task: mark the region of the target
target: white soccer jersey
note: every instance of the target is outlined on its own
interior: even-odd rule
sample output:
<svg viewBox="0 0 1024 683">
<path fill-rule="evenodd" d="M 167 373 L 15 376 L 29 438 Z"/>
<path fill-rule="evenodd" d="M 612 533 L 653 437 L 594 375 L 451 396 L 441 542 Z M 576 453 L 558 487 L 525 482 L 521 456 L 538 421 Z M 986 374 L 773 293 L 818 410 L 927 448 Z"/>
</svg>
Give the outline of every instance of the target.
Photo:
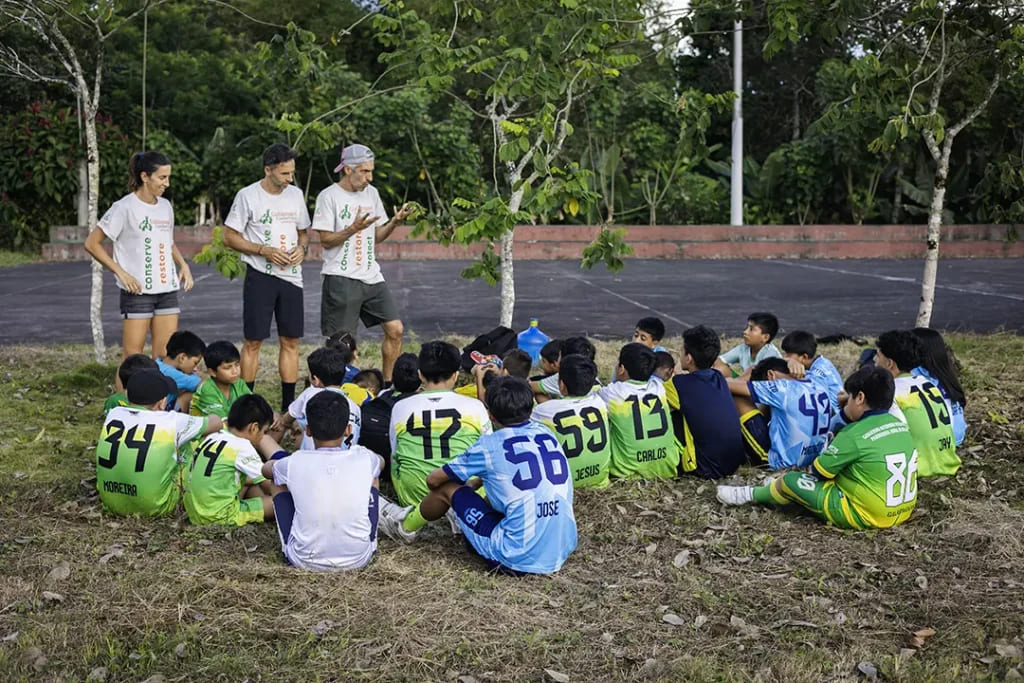
<svg viewBox="0 0 1024 683">
<path fill-rule="evenodd" d="M 110 206 L 99 222 L 99 227 L 113 243 L 113 260 L 139 282 L 142 294 L 155 294 L 175 291 L 179 288 L 177 272 L 172 253 L 174 220 L 173 209 L 169 201 L 159 196 L 155 205 L 144 203 L 133 193 L 129 193 Z M 118 280 L 118 288 L 125 289 L 124 285 Z"/>
<path fill-rule="evenodd" d="M 287 251 L 294 249 L 299 244 L 298 233 L 310 227 L 311 221 L 302 191 L 293 185 L 287 186 L 281 193 L 274 195 L 265 191 L 258 181 L 238 191 L 225 222 L 225 226 L 240 233 L 248 240 L 254 243 Z M 276 276 L 302 288 L 302 274 L 301 265 L 289 266 L 279 266 L 256 254 L 242 254 L 241 260 L 261 273 Z"/>
<path fill-rule="evenodd" d="M 348 277 L 370 284 L 384 281 L 375 253 L 375 236 L 376 226 L 383 225 L 388 221 L 388 216 L 377 190 L 371 184 L 358 192 L 348 192 L 335 182 L 318 194 L 312 225 L 315 230 L 327 232 L 339 232 L 350 226 L 358 213 L 377 216 L 377 222 L 351 236 L 339 246 L 324 250 L 322 274 Z"/>
<path fill-rule="evenodd" d="M 326 389 L 324 387 L 309 386 L 289 405 L 288 412 L 303 429 L 303 438 L 299 450 L 315 450 L 315 445 L 312 437 L 305 433 L 305 428 L 307 423 L 305 410 L 307 402 L 316 394 Z M 358 443 L 361 426 L 361 410 L 340 388 L 330 387 L 326 390 L 334 391 L 345 397 L 349 405 L 349 424 L 351 428 L 351 436 L 345 440 L 345 447 Z"/>
</svg>

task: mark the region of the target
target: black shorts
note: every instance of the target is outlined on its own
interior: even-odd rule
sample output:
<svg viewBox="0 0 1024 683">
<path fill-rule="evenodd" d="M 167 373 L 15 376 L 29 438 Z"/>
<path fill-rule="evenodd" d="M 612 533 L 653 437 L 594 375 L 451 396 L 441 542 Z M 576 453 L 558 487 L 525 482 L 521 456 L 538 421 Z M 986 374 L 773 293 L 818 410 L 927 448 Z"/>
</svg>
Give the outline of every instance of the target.
<svg viewBox="0 0 1024 683">
<path fill-rule="evenodd" d="M 180 314 L 177 290 L 156 294 L 132 294 L 124 290 L 120 290 L 120 309 L 123 319 L 148 319 L 158 315 Z"/>
<path fill-rule="evenodd" d="M 755 466 L 768 464 L 768 455 L 771 445 L 768 421 L 762 413 L 756 409 L 740 416 L 741 429 L 744 440 L 744 447 L 748 462 Z"/>
<path fill-rule="evenodd" d="M 243 289 L 243 335 L 245 340 L 264 340 L 270 336 L 270 324 L 272 318 L 276 319 L 278 336 L 286 338 L 299 338 L 303 336 L 304 317 L 302 288 L 275 276 L 262 273 L 251 266 L 247 266 Z"/>
<path fill-rule="evenodd" d="M 329 336 L 339 331 L 344 330 L 355 334 L 358 323 L 361 319 L 367 328 L 386 322 L 398 319 L 398 311 L 385 282 L 370 284 L 348 277 L 332 275 L 325 275 L 323 279 L 321 305 L 321 331 L 324 336 Z"/>
</svg>

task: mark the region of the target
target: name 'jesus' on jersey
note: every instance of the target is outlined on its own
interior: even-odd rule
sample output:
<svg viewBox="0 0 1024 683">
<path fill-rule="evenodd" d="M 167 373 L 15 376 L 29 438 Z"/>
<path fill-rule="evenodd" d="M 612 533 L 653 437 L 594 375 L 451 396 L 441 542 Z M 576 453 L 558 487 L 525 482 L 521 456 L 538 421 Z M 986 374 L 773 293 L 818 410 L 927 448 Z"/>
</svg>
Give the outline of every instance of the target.
<svg viewBox="0 0 1024 683">
<path fill-rule="evenodd" d="M 830 422 L 835 412 L 828 391 L 817 384 L 808 380 L 781 379 L 748 382 L 752 402 L 772 407 L 769 423 L 769 433 L 771 444 L 768 460 L 771 469 L 781 469 L 789 467 L 805 467 L 822 453 L 827 443 Z"/>
<path fill-rule="evenodd" d="M 491 433 L 490 421 L 484 404 L 478 400 L 445 390 L 423 391 L 398 402 L 393 409 L 389 428 L 392 452 L 392 479 L 398 499 L 402 505 L 418 504 L 428 493 L 426 478 L 429 473 L 462 453 L 483 434 Z"/>
<path fill-rule="evenodd" d="M 903 375 L 895 378 L 895 393 L 894 404 L 902 413 L 918 451 L 918 472 L 921 477 L 944 475 L 951 476 L 958 471 L 962 461 L 957 455 L 948 402 L 943 397 L 940 390 L 925 378 L 919 376 Z"/>
<path fill-rule="evenodd" d="M 607 403 L 612 443 L 610 467 L 610 475 L 614 477 L 647 479 L 656 478 L 668 479 L 676 476 L 680 458 L 670 421 L 663 382 L 656 377 L 646 381 L 634 380 L 615 382 L 601 389 L 598 395 Z"/>
<path fill-rule="evenodd" d="M 542 424 L 551 430 L 562 447 L 571 468 L 574 488 L 607 488 L 609 484 L 609 464 L 611 456 L 607 407 L 603 400 L 594 393 L 588 396 L 549 400 L 536 406 L 530 420 Z"/>
</svg>

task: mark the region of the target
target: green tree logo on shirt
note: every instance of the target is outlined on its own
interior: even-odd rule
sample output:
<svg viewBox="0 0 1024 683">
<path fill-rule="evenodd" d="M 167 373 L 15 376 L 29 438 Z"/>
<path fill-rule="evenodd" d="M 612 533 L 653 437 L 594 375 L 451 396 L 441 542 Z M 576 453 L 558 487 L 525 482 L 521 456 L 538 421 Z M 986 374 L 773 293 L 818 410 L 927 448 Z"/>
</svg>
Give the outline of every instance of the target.
<svg viewBox="0 0 1024 683">
<path fill-rule="evenodd" d="M 269 209 L 261 216 L 260 221 L 263 224 L 272 224 L 273 220 Z"/>
<path fill-rule="evenodd" d="M 153 228 L 150 218 L 147 216 L 140 222 L 139 227 L 139 231 L 149 231 L 151 232 Z"/>
<path fill-rule="evenodd" d="M 350 206 L 346 204 L 342 210 L 339 214 L 339 220 L 347 220 L 351 218 Z"/>
</svg>

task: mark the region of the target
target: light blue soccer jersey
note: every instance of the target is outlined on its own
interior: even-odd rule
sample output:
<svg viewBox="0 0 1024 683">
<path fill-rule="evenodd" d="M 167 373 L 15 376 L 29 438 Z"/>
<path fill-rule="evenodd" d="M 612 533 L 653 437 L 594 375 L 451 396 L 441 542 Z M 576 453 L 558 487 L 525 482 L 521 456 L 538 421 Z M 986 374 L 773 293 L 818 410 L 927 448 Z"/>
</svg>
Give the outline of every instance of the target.
<svg viewBox="0 0 1024 683">
<path fill-rule="evenodd" d="M 838 394 L 843 388 L 843 381 L 841 375 L 832 362 L 820 354 L 806 371 L 806 378 L 827 391 L 833 411 L 838 411 Z"/>
<path fill-rule="evenodd" d="M 768 458 L 770 469 L 780 469 L 790 467 L 806 467 L 825 449 L 830 424 L 834 413 L 827 391 L 809 380 L 782 379 L 778 380 L 748 382 L 751 398 L 754 402 L 772 407 L 769 429 L 771 446 Z"/>
<path fill-rule="evenodd" d="M 559 569 L 577 545 L 577 526 L 573 510 L 573 489 L 569 464 L 558 442 L 547 428 L 537 423 L 526 423 L 508 427 L 480 437 L 470 448 L 442 467 L 452 481 L 464 482 L 476 475 L 483 480 L 489 504 L 504 517 L 491 534 L 488 549 L 494 556 L 489 558 L 513 570 L 532 573 L 550 573 Z"/>
</svg>

